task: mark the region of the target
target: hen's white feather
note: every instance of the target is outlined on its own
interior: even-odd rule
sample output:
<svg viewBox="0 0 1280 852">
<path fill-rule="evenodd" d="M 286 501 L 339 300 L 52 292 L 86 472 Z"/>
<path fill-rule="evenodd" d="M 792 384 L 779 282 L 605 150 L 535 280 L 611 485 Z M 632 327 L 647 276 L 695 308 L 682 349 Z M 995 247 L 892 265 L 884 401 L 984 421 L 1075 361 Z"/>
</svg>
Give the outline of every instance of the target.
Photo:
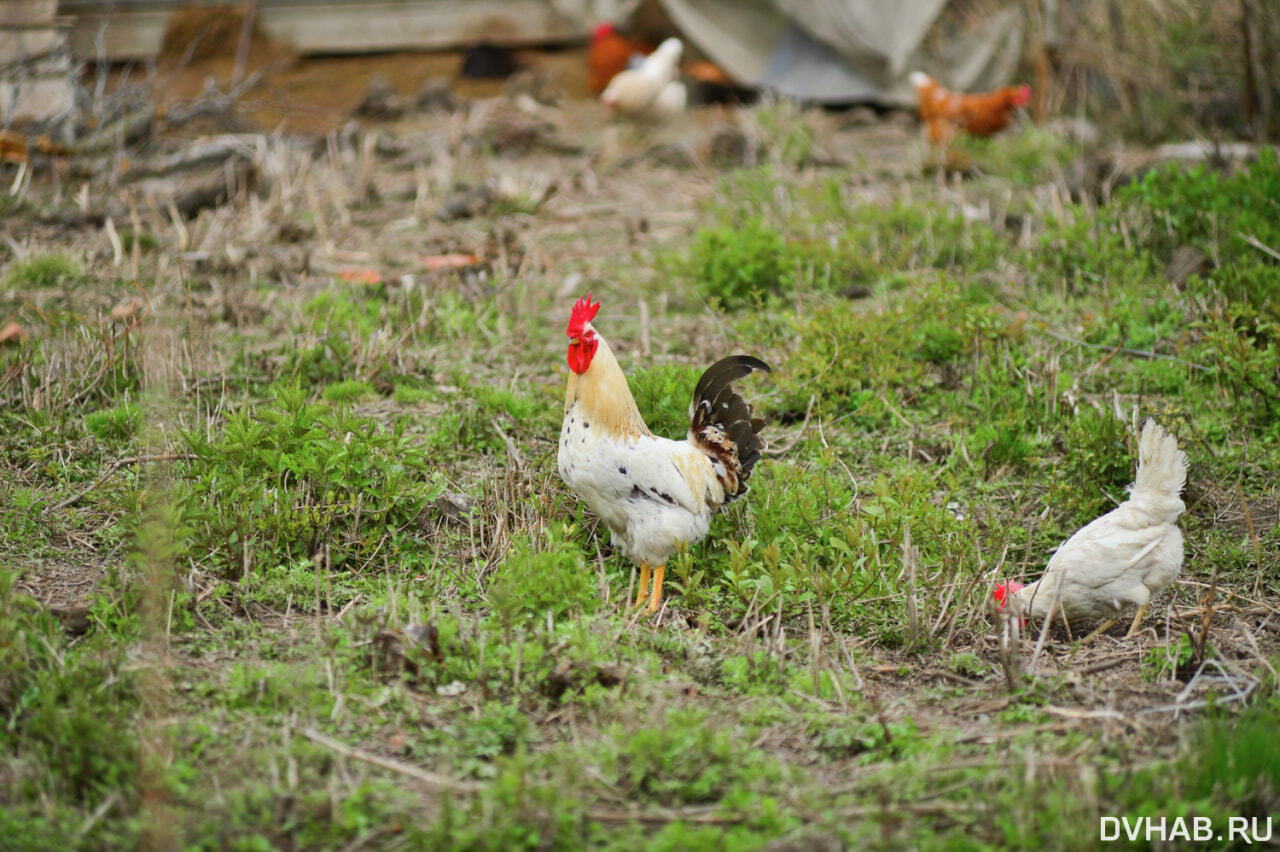
<svg viewBox="0 0 1280 852">
<path fill-rule="evenodd" d="M 649 119 L 667 118 L 684 110 L 687 99 L 687 90 L 676 78 L 683 45 L 679 39 L 668 38 L 636 68 L 622 71 L 611 80 L 600 97 L 603 104 L 630 118 Z"/>
<path fill-rule="evenodd" d="M 1128 606 L 1141 606 L 1170 585 L 1179 575 L 1184 557 L 1182 534 L 1176 523 L 1185 506 L 1180 496 L 1186 477 L 1187 460 L 1175 440 L 1151 419 L 1144 426 L 1139 443 L 1139 461 L 1135 484 L 1127 501 L 1083 527 L 1056 551 L 1040 580 L 1012 593 L 1014 609 L 1039 620 L 1060 609 L 1071 623 L 1111 618 Z"/>
</svg>

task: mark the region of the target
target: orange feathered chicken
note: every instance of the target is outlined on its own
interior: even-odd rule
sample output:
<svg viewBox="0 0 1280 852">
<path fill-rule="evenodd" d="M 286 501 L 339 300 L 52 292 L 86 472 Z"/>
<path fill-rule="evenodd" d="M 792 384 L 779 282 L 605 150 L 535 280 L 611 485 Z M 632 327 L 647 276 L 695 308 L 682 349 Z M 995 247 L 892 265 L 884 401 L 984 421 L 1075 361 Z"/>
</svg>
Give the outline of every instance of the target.
<svg viewBox="0 0 1280 852">
<path fill-rule="evenodd" d="M 655 45 L 646 42 L 630 39 L 617 32 L 613 24 L 603 22 L 595 30 L 587 52 L 588 74 L 588 86 L 591 92 L 597 94 L 602 93 L 613 78 L 628 67 L 634 56 L 646 56 L 654 51 Z"/>
<path fill-rule="evenodd" d="M 9 162 L 19 164 L 27 163 L 28 158 L 28 145 L 25 137 L 17 132 L 5 130 L 0 130 L 0 162 Z"/>
<path fill-rule="evenodd" d="M 943 87 L 933 78 L 922 72 L 915 72 L 909 77 L 917 92 L 919 115 L 925 125 L 926 135 L 933 144 L 945 146 L 950 143 L 958 129 L 979 137 L 992 135 L 1008 125 L 1015 110 L 1030 102 L 1030 89 L 1027 85 L 1003 87 L 987 93 L 971 94 L 953 92 Z"/>
</svg>

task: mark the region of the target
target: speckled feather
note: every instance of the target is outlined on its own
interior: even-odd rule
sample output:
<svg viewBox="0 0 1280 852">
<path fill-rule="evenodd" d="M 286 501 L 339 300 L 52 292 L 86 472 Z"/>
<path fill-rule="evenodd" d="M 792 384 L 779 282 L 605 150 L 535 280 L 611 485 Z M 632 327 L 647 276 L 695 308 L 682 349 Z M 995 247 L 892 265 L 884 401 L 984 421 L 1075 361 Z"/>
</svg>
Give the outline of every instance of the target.
<svg viewBox="0 0 1280 852">
<path fill-rule="evenodd" d="M 615 544 L 631 561 L 663 565 L 681 543 L 692 544 L 706 535 L 712 517 L 726 502 L 746 492 L 746 481 L 764 443 L 756 433 L 762 421 L 751 420 L 749 407 L 732 391 L 729 383 L 756 370 L 770 370 L 762 361 L 738 355 L 713 365 L 700 380 L 691 411 L 690 435 L 682 442 L 653 435 L 642 420 L 621 369 L 608 344 L 597 332 L 598 347 L 585 373 L 570 373 L 558 457 L 559 475 L 610 528 Z M 745 462 L 732 438 L 738 435 L 747 451 Z M 726 411 L 732 419 L 716 415 Z"/>
</svg>

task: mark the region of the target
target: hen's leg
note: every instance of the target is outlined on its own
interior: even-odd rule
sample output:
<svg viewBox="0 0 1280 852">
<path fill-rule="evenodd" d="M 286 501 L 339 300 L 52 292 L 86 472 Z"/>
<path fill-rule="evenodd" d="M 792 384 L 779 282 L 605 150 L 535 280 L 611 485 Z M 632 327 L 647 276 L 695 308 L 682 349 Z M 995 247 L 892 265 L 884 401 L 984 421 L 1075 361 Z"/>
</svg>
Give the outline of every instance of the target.
<svg viewBox="0 0 1280 852">
<path fill-rule="evenodd" d="M 650 566 L 645 562 L 641 562 L 637 597 L 634 606 L 638 607 L 643 604 L 648 588 L 650 580 Z"/>
<path fill-rule="evenodd" d="M 1136 635 L 1139 631 L 1139 627 L 1147 609 L 1147 603 L 1143 603 L 1138 609 L 1136 613 L 1130 629 L 1124 638 L 1130 638 Z"/>
<path fill-rule="evenodd" d="M 662 590 L 665 571 L 665 564 L 657 566 L 654 570 L 653 585 L 648 610 L 650 614 L 657 612 L 660 606 L 662 598 Z"/>
<path fill-rule="evenodd" d="M 1119 619 L 1114 618 L 1104 622 L 1080 641 L 1082 645 L 1090 642 L 1104 633 L 1117 623 Z"/>
</svg>

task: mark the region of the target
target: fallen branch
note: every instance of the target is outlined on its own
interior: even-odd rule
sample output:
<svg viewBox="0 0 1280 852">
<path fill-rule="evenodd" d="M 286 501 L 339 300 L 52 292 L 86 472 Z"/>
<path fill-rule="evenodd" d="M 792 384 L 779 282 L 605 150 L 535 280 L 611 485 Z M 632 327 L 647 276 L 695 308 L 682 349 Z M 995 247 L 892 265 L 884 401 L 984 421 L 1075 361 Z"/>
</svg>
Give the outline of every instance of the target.
<svg viewBox="0 0 1280 852">
<path fill-rule="evenodd" d="M 522 471 L 524 468 L 523 460 L 518 448 L 514 442 L 506 432 L 501 428 L 496 419 L 491 419 L 490 424 L 503 441 L 512 460 L 514 461 L 517 471 Z"/>
<path fill-rule="evenodd" d="M 664 824 L 678 821 L 701 824 L 732 824 L 747 821 L 753 817 L 747 814 L 726 816 L 717 815 L 704 808 L 667 811 L 635 812 L 619 809 L 592 808 L 586 811 L 587 817 L 600 822 L 611 823 L 628 823 L 632 822 Z"/>
<path fill-rule="evenodd" d="M 388 770 L 417 781 L 432 788 L 464 793 L 478 793 L 484 790 L 486 786 L 475 782 L 464 781 L 428 771 L 407 763 L 390 758 L 383 757 L 356 747 L 348 745 L 319 732 L 313 728 L 296 729 L 304 737 L 346 758 L 353 759 Z"/>
<path fill-rule="evenodd" d="M 1043 708 L 1047 713 L 1068 719 L 1085 720 L 1104 719 L 1118 721 L 1133 727 L 1137 727 L 1135 722 L 1121 712 L 1109 709 L 1089 710 L 1048 705 Z"/>
<path fill-rule="evenodd" d="M 102 484 L 119 469 L 128 465 L 148 462 L 163 461 L 189 460 L 196 457 L 190 454 L 161 454 L 155 455 L 127 457 L 116 461 L 90 485 L 58 503 L 50 507 L 46 511 L 56 512 L 68 507 L 93 491 Z"/>
<path fill-rule="evenodd" d="M 1119 666 L 1125 663 L 1129 658 L 1129 654 L 1126 653 L 1109 660 L 1092 665 L 1080 670 L 1079 675 L 1086 676 L 1099 673 Z"/>
<path fill-rule="evenodd" d="M 224 162 L 233 157 L 253 158 L 259 156 L 265 144 L 265 136 L 258 134 L 226 134 L 196 141 L 185 148 L 149 164 L 139 166 L 131 172 L 131 176 L 166 175 L 172 172 L 193 169 Z"/>
<path fill-rule="evenodd" d="M 224 93 L 212 81 L 208 81 L 200 96 L 192 100 L 172 105 L 165 110 L 163 120 L 167 127 L 176 128 L 202 117 L 221 118 L 229 118 L 243 96 L 260 83 L 267 74 L 273 73 L 286 65 L 283 60 L 259 68 Z"/>
<path fill-rule="evenodd" d="M 1229 599 L 1234 598 L 1245 602 L 1253 607 L 1262 609 L 1273 614 L 1280 615 L 1280 610 L 1262 601 L 1251 598 L 1228 589 L 1219 590 Z M 1206 589 L 1211 588 L 1209 584 L 1187 578 L 1181 578 L 1176 581 L 1178 585 Z M 1201 612 L 1201 608 L 1195 608 L 1187 614 L 1196 615 Z M 1251 610 L 1242 610 L 1241 614 L 1251 614 Z M 1175 615 L 1181 614 L 1175 609 Z"/>
<path fill-rule="evenodd" d="M 405 762 L 381 756 L 341 742 L 312 728 L 296 729 L 304 737 L 343 757 L 367 763 L 417 781 L 433 789 L 472 794 L 483 792 L 488 785 L 456 779 L 426 770 Z M 665 823 L 679 821 L 696 823 L 727 824 L 745 821 L 752 818 L 748 815 L 719 816 L 704 808 L 649 812 L 638 812 L 609 808 L 589 808 L 585 813 L 588 818 L 602 822 L 613 823 L 641 822 L 648 823 Z"/>
<path fill-rule="evenodd" d="M 1141 350 L 1122 347 L 1115 347 L 1091 343 L 1074 338 L 1047 328 L 1040 328 L 1039 331 L 1060 341 L 1087 348 L 1106 351 L 1151 359 L 1164 360 L 1190 367 L 1205 372 L 1212 372 L 1212 368 L 1172 356 L 1148 350 Z"/>
<path fill-rule="evenodd" d="M 615 823 L 639 822 L 664 824 L 677 821 L 699 824 L 734 824 L 749 821 L 755 817 L 750 814 L 716 814 L 708 808 L 691 808 L 651 812 L 634 812 L 618 809 L 589 808 L 585 813 L 587 817 L 600 822 Z M 894 802 L 881 805 L 861 805 L 837 810 L 832 812 L 845 819 L 883 817 L 897 818 L 901 813 L 923 816 L 952 814 L 962 809 L 961 805 L 943 802 L 926 803 L 912 802 Z M 800 814 L 801 819 L 806 822 L 820 821 L 817 815 Z"/>
<path fill-rule="evenodd" d="M 341 742 L 311 727 L 294 729 L 303 737 L 343 757 L 366 763 L 417 781 L 432 789 L 471 794 L 483 792 L 488 785 L 456 779 L 429 771 L 408 763 L 379 755 Z M 587 808 L 583 813 L 588 819 L 604 823 L 621 824 L 632 823 L 663 824 L 675 822 L 720 825 L 734 824 L 748 821 L 754 818 L 750 813 L 718 814 L 710 807 L 687 808 L 639 812 L 617 808 Z M 959 806 L 949 803 L 924 803 L 896 802 L 889 805 L 858 806 L 838 811 L 842 817 L 872 817 L 906 813 L 917 815 L 941 815 L 955 812 Z M 816 818 L 804 815 L 805 822 Z"/>
<path fill-rule="evenodd" d="M 1238 231 L 1237 236 L 1253 247 L 1276 260 L 1280 260 L 1280 252 L 1264 244 L 1251 234 L 1246 234 Z"/>
<path fill-rule="evenodd" d="M 77 153 L 83 155 L 113 151 L 123 147 L 128 147 L 148 136 L 152 132 L 155 116 L 154 109 L 149 105 L 100 126 L 95 130 L 78 140 L 74 146 Z"/>
<path fill-rule="evenodd" d="M 1184 711 L 1244 700 L 1250 696 L 1258 685 L 1257 680 L 1241 675 L 1233 676 L 1216 660 L 1208 658 L 1202 661 L 1195 674 L 1175 699 L 1174 703 L 1143 709 L 1136 712 L 1136 716 L 1170 712 L 1176 715 Z M 1221 684 L 1234 691 L 1226 695 L 1216 695 L 1213 699 L 1187 700 L 1193 689 L 1203 681 L 1211 690 L 1214 684 Z M 1204 675 L 1206 668 L 1211 666 L 1220 673 L 1220 677 L 1208 677 Z"/>
</svg>

